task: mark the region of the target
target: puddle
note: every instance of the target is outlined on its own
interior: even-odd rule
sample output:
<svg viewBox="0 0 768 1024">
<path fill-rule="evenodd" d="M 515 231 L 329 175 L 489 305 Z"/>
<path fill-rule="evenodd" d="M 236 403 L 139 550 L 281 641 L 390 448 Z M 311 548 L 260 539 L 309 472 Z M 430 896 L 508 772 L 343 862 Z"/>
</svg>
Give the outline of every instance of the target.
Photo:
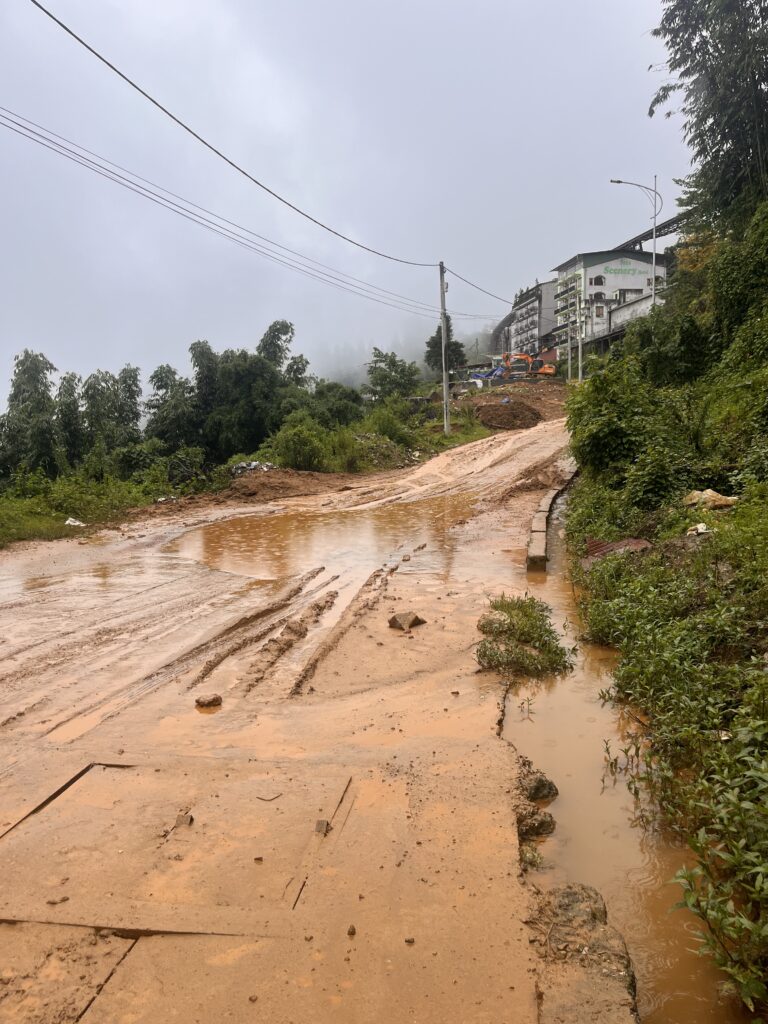
<svg viewBox="0 0 768 1024">
<path fill-rule="evenodd" d="M 721 999 L 718 986 L 726 979 L 708 959 L 699 955 L 696 934 L 701 924 L 689 912 L 673 909 L 682 892 L 670 879 L 690 860 L 682 846 L 669 836 L 646 830 L 636 823 L 636 807 L 623 776 L 613 777 L 604 770 L 604 740 L 610 740 L 613 753 L 618 754 L 628 729 L 637 727 L 617 708 L 601 704 L 597 693 L 608 686 L 617 652 L 580 642 L 574 672 L 558 680 L 523 686 L 509 700 L 504 736 L 558 784 L 560 795 L 549 808 L 557 822 L 556 832 L 539 846 L 545 866 L 533 875 L 537 883 L 556 885 L 575 880 L 596 887 L 606 900 L 610 922 L 624 934 L 637 973 L 639 1008 L 643 1024 L 745 1024 L 749 1017 L 736 1002 Z M 527 590 L 553 607 L 555 625 L 568 621 L 568 636 L 573 643 L 578 632 L 578 614 L 571 585 L 565 576 L 565 547 L 559 536 L 563 516 L 560 509 L 554 516 L 550 573 L 527 576 Z"/>
<path fill-rule="evenodd" d="M 427 557 L 434 561 L 433 569 L 441 569 L 449 562 L 454 545 L 448 530 L 470 514 L 474 501 L 473 495 L 461 494 L 408 503 L 396 503 L 368 508 L 331 511 L 305 511 L 248 516 L 209 524 L 189 531 L 171 543 L 165 550 L 202 562 L 210 568 L 266 581 L 301 575 L 310 568 L 325 565 L 341 576 L 351 570 L 371 571 L 392 556 L 409 554 L 416 543 L 427 543 Z M 419 560 L 420 570 L 426 566 L 423 555 Z"/>
</svg>

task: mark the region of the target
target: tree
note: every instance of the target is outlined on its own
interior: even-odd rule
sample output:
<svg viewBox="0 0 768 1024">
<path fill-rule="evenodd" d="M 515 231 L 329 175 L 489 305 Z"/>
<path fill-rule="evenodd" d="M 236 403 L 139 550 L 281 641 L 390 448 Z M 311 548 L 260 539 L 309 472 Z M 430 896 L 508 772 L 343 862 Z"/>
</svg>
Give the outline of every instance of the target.
<svg viewBox="0 0 768 1024">
<path fill-rule="evenodd" d="M 25 349 L 14 361 L 14 370 L 7 405 L 7 412 L 0 420 L 0 470 L 7 475 L 23 463 L 30 469 L 41 468 L 44 472 L 53 475 L 56 470 L 54 415 L 55 410 L 50 377 L 57 370 L 43 354 Z"/>
<path fill-rule="evenodd" d="M 96 370 L 87 377 L 82 385 L 83 413 L 88 448 L 93 448 L 99 437 L 108 451 L 117 446 L 120 433 L 120 392 L 117 379 L 110 371 Z"/>
<path fill-rule="evenodd" d="M 55 424 L 56 440 L 69 466 L 74 466 L 80 462 L 86 451 L 84 426 L 80 392 L 82 383 L 80 376 L 72 372 L 66 372 L 60 379 L 55 400 Z"/>
<path fill-rule="evenodd" d="M 181 377 L 175 369 L 168 364 L 162 364 L 149 376 L 149 382 L 154 390 L 145 403 L 149 416 L 146 427 L 146 436 L 159 438 L 172 451 L 189 444 L 194 431 L 194 391 L 191 383 L 187 378 Z"/>
<path fill-rule="evenodd" d="M 308 382 L 308 371 L 309 361 L 302 353 L 289 358 L 282 375 L 288 382 L 298 387 L 305 387 Z"/>
<path fill-rule="evenodd" d="M 406 396 L 413 392 L 421 375 L 416 363 L 400 359 L 394 352 L 386 353 L 374 346 L 371 361 L 367 364 L 368 384 L 362 389 L 376 401 L 381 401 L 393 396 Z"/>
<path fill-rule="evenodd" d="M 283 382 L 279 371 L 274 364 L 262 356 L 242 350 L 224 350 L 219 356 L 216 403 L 209 421 L 210 436 L 216 440 L 216 455 L 223 460 L 237 452 L 250 453 L 256 450 L 272 430 L 279 426 L 278 397 Z"/>
<path fill-rule="evenodd" d="M 138 443 L 141 436 L 140 424 L 141 406 L 141 393 L 140 372 L 138 368 L 127 364 L 117 374 L 117 404 L 116 445 L 124 445 Z"/>
<path fill-rule="evenodd" d="M 454 370 L 466 364 L 466 353 L 462 343 L 454 339 L 451 317 L 446 315 L 447 331 L 446 356 L 446 367 L 448 371 Z M 426 347 L 425 361 L 428 367 L 436 372 L 441 373 L 443 368 L 442 357 L 442 325 L 439 324 L 434 335 L 429 338 Z"/>
<path fill-rule="evenodd" d="M 256 348 L 256 353 L 280 370 L 286 361 L 295 333 L 294 324 L 284 320 L 276 320 L 269 326 Z"/>
<path fill-rule="evenodd" d="M 664 12 L 654 35 L 665 42 L 669 54 L 668 69 L 676 77 L 658 90 L 648 111 L 651 116 L 677 93 L 682 93 L 683 131 L 694 157 L 694 171 L 682 182 L 684 189 L 682 203 L 700 222 L 709 223 L 725 218 L 729 222 L 744 222 L 768 193 L 768 0 L 663 0 Z"/>
</svg>

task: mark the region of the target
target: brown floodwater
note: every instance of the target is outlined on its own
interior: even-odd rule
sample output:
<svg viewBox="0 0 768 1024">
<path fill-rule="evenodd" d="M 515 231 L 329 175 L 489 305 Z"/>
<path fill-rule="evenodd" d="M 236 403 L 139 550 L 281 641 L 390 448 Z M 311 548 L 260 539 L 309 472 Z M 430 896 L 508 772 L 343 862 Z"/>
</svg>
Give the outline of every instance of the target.
<svg viewBox="0 0 768 1024">
<path fill-rule="evenodd" d="M 544 868 L 534 876 L 549 884 L 577 881 L 596 887 L 606 900 L 610 922 L 624 934 L 637 975 L 639 1010 L 643 1024 L 745 1024 L 749 1017 L 736 999 L 720 995 L 724 977 L 707 957 L 699 955 L 698 920 L 686 910 L 674 909 L 682 891 L 672 880 L 679 869 L 692 862 L 693 855 L 673 837 L 637 823 L 638 807 L 622 775 L 615 776 L 606 770 L 604 744 L 607 739 L 615 756 L 626 743 L 626 732 L 638 728 L 620 710 L 599 700 L 599 691 L 608 687 L 617 656 L 613 650 L 578 641 L 575 670 L 562 678 L 521 686 L 508 700 L 504 736 L 558 785 L 560 795 L 549 807 L 557 822 L 556 832 L 539 846 Z M 551 526 L 550 545 L 553 556 L 548 575 L 528 575 L 527 590 L 552 606 L 555 623 L 575 645 L 579 631 L 578 611 L 572 587 L 567 578 L 562 534 L 562 509 L 557 509 Z"/>
<path fill-rule="evenodd" d="M 166 550 L 200 561 L 213 569 L 244 575 L 266 582 L 298 576 L 313 568 L 324 566 L 337 575 L 348 573 L 367 575 L 388 559 L 407 554 L 419 543 L 429 544 L 431 556 L 444 566 L 451 560 L 454 547 L 449 532 L 456 523 L 470 515 L 475 498 L 470 494 L 444 496 L 406 503 L 393 503 L 349 510 L 281 512 L 265 515 L 246 516 L 205 525 L 187 532 L 170 544 Z"/>
</svg>

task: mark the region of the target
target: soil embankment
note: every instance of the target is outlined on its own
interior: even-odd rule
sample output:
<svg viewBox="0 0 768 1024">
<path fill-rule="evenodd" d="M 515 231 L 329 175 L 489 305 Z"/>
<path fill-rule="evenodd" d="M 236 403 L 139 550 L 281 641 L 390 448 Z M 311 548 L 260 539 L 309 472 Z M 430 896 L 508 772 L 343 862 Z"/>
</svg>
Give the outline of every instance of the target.
<svg viewBox="0 0 768 1024">
<path fill-rule="evenodd" d="M 103 1024 L 166 1020 L 463 1021 L 526 1024 L 558 1019 L 569 986 L 540 958 L 528 924 L 541 911 L 520 873 L 514 787 L 518 760 L 496 729 L 503 693 L 494 677 L 475 673 L 475 625 L 490 592 L 509 586 L 510 566 L 520 564 L 528 522 L 544 489 L 531 484 L 540 466 L 551 476 L 567 442 L 562 421 L 549 421 L 523 432 L 502 434 L 447 453 L 413 469 L 281 499 L 280 505 L 193 504 L 81 542 L 31 546 L 0 555 L 0 736 L 0 869 L 5 880 L 0 899 L 0 1022 Z M 632 1001 L 616 975 L 601 974 L 594 1021 L 630 1022 Z M 427 622 L 409 631 L 389 628 L 390 616 L 414 610 Z M 530 482 L 504 506 L 497 499 L 517 481 Z M 195 698 L 216 693 L 222 703 L 199 708 Z"/>
</svg>

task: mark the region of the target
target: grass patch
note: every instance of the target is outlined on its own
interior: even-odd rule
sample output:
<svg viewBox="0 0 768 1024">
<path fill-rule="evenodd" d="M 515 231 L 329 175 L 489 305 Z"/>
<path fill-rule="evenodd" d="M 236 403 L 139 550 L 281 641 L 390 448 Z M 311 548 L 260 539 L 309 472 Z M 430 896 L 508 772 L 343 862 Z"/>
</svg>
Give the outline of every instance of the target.
<svg viewBox="0 0 768 1024">
<path fill-rule="evenodd" d="M 9 498 L 0 498 L 0 549 L 15 541 L 38 539 L 51 540 L 73 535 L 74 530 L 64 525 L 65 518 L 41 506 L 37 499 Z"/>
<path fill-rule="evenodd" d="M 503 595 L 490 601 L 490 610 L 478 621 L 478 629 L 485 635 L 477 649 L 477 661 L 483 669 L 491 669 L 506 675 L 517 673 L 530 676 L 539 676 L 567 671 L 572 665 L 571 654 L 562 644 L 550 620 L 551 609 L 543 602 L 531 597 L 507 597 Z"/>
</svg>

